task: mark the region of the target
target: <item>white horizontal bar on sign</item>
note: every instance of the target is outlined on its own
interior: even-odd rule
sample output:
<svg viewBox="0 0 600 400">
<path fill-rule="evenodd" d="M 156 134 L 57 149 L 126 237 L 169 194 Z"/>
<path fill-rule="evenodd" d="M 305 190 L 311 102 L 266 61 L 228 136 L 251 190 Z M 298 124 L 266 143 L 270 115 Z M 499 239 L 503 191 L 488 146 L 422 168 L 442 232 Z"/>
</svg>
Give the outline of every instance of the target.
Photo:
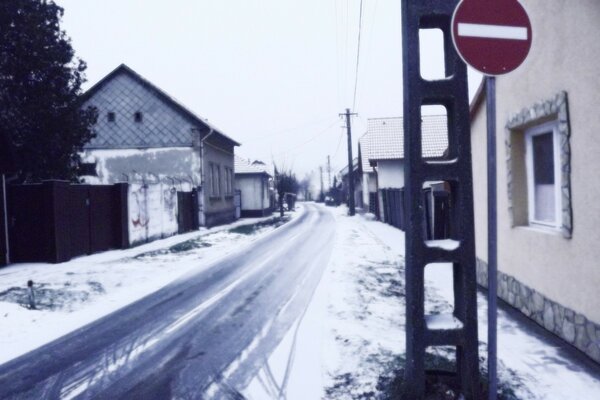
<svg viewBox="0 0 600 400">
<path fill-rule="evenodd" d="M 523 27 L 499 25 L 464 23 L 458 23 L 458 36 L 497 39 L 528 40 L 528 35 L 527 28 Z"/>
</svg>

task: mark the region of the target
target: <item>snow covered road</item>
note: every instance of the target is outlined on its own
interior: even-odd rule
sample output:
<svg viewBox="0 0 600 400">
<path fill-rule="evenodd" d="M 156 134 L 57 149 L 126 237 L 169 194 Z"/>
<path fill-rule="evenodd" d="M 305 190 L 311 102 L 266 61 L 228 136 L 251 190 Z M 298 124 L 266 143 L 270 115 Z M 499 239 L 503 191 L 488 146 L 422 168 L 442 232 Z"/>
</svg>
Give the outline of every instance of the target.
<svg viewBox="0 0 600 400">
<path fill-rule="evenodd" d="M 189 273 L 154 293 L 72 333 L 0 366 L 0 398 L 161 398 L 210 398 L 237 397 L 236 388 L 245 387 L 253 376 L 256 368 L 272 351 L 305 309 L 331 256 L 331 243 L 334 239 L 336 226 L 333 216 L 322 208 L 308 204 L 302 215 L 246 246 L 197 271 Z"/>
</svg>

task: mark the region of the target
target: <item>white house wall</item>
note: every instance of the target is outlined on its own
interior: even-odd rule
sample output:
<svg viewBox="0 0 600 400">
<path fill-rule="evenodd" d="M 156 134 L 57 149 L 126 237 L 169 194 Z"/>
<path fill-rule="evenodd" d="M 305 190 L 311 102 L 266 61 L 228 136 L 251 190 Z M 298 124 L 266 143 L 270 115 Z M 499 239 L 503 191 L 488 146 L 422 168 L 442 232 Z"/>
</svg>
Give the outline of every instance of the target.
<svg viewBox="0 0 600 400">
<path fill-rule="evenodd" d="M 88 183 L 110 184 L 127 181 L 134 181 L 144 179 L 155 180 L 157 176 L 168 181 L 171 178 L 177 178 L 177 184 L 185 186 L 185 191 L 189 191 L 200 184 L 200 158 L 199 151 L 191 147 L 173 147 L 169 148 L 139 149 L 103 149 L 85 150 L 82 154 L 83 162 L 96 162 L 97 177 L 89 176 L 83 178 Z"/>
<path fill-rule="evenodd" d="M 268 183 L 263 175 L 257 175 L 235 174 L 235 181 L 236 189 L 241 190 L 241 210 L 262 210 L 269 207 Z"/>
<path fill-rule="evenodd" d="M 374 172 L 364 172 L 363 174 L 362 185 L 363 203 L 365 206 L 365 208 L 368 208 L 370 198 L 369 197 L 369 193 L 373 193 L 377 192 L 377 185 L 376 176 Z"/>
<path fill-rule="evenodd" d="M 377 161 L 378 179 L 379 189 L 396 188 L 400 188 L 404 187 L 404 174 L 403 161 L 399 160 L 381 160 Z"/>
</svg>

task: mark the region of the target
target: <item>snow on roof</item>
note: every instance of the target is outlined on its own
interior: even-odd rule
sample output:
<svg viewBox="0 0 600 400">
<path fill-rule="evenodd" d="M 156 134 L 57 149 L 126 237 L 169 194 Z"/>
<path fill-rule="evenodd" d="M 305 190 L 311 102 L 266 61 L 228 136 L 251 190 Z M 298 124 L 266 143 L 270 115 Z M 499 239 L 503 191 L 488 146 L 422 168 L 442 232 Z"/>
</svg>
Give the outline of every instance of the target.
<svg viewBox="0 0 600 400">
<path fill-rule="evenodd" d="M 359 138 L 360 153 L 362 169 L 365 172 L 372 172 L 372 168 L 370 165 L 369 158 L 370 154 L 370 150 L 369 131 Z"/>
<path fill-rule="evenodd" d="M 266 174 L 272 176 L 271 172 L 266 164 L 260 161 L 256 161 L 252 162 L 248 159 L 246 159 L 236 155 L 234 162 L 234 174 Z"/>
<path fill-rule="evenodd" d="M 368 131 L 366 135 L 368 143 L 368 160 L 404 159 L 404 142 L 403 117 L 392 117 L 390 118 L 377 118 L 368 120 Z M 448 146 L 447 127 L 447 117 L 444 115 L 428 115 L 422 117 L 422 135 L 423 156 L 427 158 L 442 157 Z"/>
<path fill-rule="evenodd" d="M 357 170 L 359 165 L 358 158 L 359 157 L 355 157 L 353 160 L 353 170 Z M 348 169 L 348 165 L 345 165 L 339 172 L 340 175 L 343 176 L 347 174 Z"/>
</svg>

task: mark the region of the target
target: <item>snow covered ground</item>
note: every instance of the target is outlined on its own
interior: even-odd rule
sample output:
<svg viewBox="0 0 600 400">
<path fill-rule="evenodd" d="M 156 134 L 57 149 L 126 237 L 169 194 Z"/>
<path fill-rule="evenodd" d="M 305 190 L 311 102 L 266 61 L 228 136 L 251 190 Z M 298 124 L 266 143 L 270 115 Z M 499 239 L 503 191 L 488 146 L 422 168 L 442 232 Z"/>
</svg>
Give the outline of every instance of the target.
<svg viewBox="0 0 600 400">
<path fill-rule="evenodd" d="M 361 216 L 347 217 L 345 208 L 332 209 L 336 215 L 337 232 L 332 259 L 311 302 L 302 318 L 298 320 L 243 393 L 248 399 L 342 399 L 387 398 L 386 390 L 395 373 L 402 365 L 405 350 L 404 329 L 404 234 L 391 226 Z M 590 400 L 600 398 L 600 381 L 599 377 L 541 336 L 533 333 L 505 312 L 499 311 L 499 371 L 501 387 L 508 398 L 562 400 L 580 399 Z M 438 264 L 427 268 L 426 307 L 428 313 L 442 313 L 451 310 L 452 299 L 451 270 L 447 264 Z M 480 328 L 480 355 L 485 366 L 487 329 L 485 296 L 478 296 Z M 442 348 L 433 355 L 452 359 L 451 350 Z"/>
<path fill-rule="evenodd" d="M 347 217 L 344 207 L 331 209 L 335 216 L 336 230 L 332 258 L 308 307 L 269 357 L 264 360 L 256 376 L 242 392 L 249 399 L 339 399 L 386 398 L 392 380 L 402 366 L 405 349 L 404 332 L 404 234 L 399 230 L 364 216 Z M 260 235 L 273 231 L 275 225 L 267 223 L 257 226 L 258 220 L 243 220 L 234 224 L 173 237 L 123 251 L 113 251 L 81 258 L 62 264 L 20 264 L 0 270 L 0 364 L 65 334 L 142 297 L 177 279 L 200 270 L 212 261 L 253 241 Z M 499 347 L 501 388 L 514 392 L 512 398 L 529 400 L 600 399 L 600 368 L 585 366 L 542 334 L 538 334 L 507 312 L 499 311 Z M 452 302 L 451 269 L 446 263 L 427 267 L 426 309 L 428 313 L 440 314 L 450 311 Z M 484 366 L 487 314 L 485 297 L 479 294 L 480 352 Z M 30 278 L 35 282 L 38 310 L 28 310 L 22 304 L 26 302 L 26 283 Z M 440 348 L 432 355 L 449 359 L 453 357 L 450 349 Z M 430 323 L 447 323 L 436 319 Z"/>
<path fill-rule="evenodd" d="M 139 299 L 175 280 L 203 269 L 213 261 L 252 242 L 260 236 L 272 231 L 283 222 L 275 216 L 265 218 L 243 219 L 231 224 L 170 237 L 126 250 L 116 250 L 78 258 L 62 264 L 44 264 L 40 263 L 18 264 L 0 269 L 0 364 L 36 348 Z M 27 283 L 30 279 L 34 281 L 37 310 L 27 309 Z M 285 214 L 290 218 L 295 218 L 303 212 L 300 205 L 298 211 Z"/>
</svg>

